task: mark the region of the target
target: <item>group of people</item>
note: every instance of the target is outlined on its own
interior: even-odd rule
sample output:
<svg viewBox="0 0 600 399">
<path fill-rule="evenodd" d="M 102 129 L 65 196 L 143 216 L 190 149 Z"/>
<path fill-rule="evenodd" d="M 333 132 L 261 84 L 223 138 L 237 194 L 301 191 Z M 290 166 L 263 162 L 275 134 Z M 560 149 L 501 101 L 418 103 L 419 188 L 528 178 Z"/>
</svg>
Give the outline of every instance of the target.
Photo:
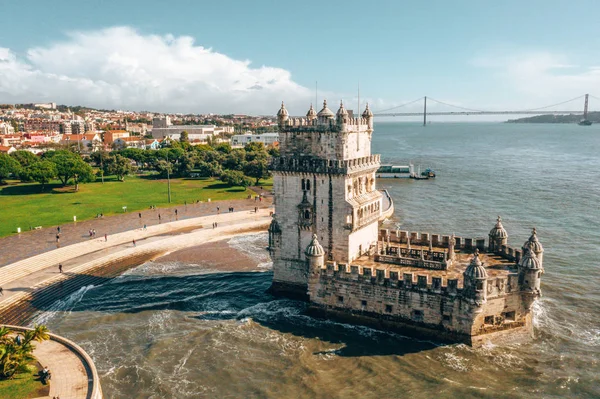
<svg viewBox="0 0 600 399">
<path fill-rule="evenodd" d="M 89 232 L 89 237 L 91 238 L 96 237 L 96 230 L 94 229 L 90 229 Z"/>
</svg>

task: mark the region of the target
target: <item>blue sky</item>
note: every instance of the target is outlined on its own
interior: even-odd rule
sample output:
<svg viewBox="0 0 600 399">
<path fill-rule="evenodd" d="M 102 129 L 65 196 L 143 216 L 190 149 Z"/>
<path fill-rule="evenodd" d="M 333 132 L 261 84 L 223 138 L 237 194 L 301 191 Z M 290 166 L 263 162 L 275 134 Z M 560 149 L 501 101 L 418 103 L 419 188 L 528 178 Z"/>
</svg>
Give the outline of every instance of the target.
<svg viewBox="0 0 600 399">
<path fill-rule="evenodd" d="M 290 103 L 292 113 L 302 113 L 314 96 L 314 81 L 318 81 L 320 94 L 337 103 L 340 98 L 355 104 L 356 86 L 360 82 L 362 96 L 381 110 L 426 95 L 451 103 L 485 109 L 528 108 L 555 103 L 588 92 L 600 97 L 600 26 L 597 22 L 600 8 L 598 1 L 302 1 L 99 1 L 4 1 L 0 31 L 0 102 L 55 100 L 60 103 L 80 102 L 89 106 L 191 112 L 235 112 L 268 113 L 282 99 Z M 194 70 L 205 71 L 196 76 Z"/>
</svg>

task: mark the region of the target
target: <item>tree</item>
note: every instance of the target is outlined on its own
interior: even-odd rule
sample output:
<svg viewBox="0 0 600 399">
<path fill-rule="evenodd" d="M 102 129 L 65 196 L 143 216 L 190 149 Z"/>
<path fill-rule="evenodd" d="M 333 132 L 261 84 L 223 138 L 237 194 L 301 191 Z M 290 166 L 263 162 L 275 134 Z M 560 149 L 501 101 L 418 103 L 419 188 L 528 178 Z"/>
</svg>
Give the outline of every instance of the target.
<svg viewBox="0 0 600 399">
<path fill-rule="evenodd" d="M 125 176 L 133 172 L 134 169 L 131 163 L 130 159 L 127 158 L 118 154 L 114 154 L 116 155 L 109 157 L 108 162 L 104 164 L 104 170 L 105 174 L 111 175 L 115 175 L 119 181 L 124 181 Z"/>
<path fill-rule="evenodd" d="M 19 173 L 20 167 L 19 162 L 9 155 L 5 153 L 0 153 L 0 182 L 3 182 L 5 179 L 14 174 L 15 175 Z"/>
<path fill-rule="evenodd" d="M 42 160 L 31 165 L 28 172 L 31 179 L 41 184 L 41 191 L 44 191 L 45 185 L 50 181 L 57 176 L 57 170 L 56 165 L 52 162 L 48 160 Z"/>
<path fill-rule="evenodd" d="M 229 170 L 222 172 L 220 180 L 226 183 L 231 186 L 238 186 L 247 187 L 252 184 L 252 180 L 239 171 Z"/>
<path fill-rule="evenodd" d="M 41 342 L 50 339 L 47 327 L 42 325 L 36 325 L 33 330 L 29 330 L 20 334 L 22 337 L 19 342 L 16 337 L 11 336 L 12 331 L 6 327 L 0 327 L 0 379 L 12 379 L 17 373 L 28 371 L 27 364 L 34 359 L 32 355 L 35 348 L 32 341 Z"/>
<path fill-rule="evenodd" d="M 223 166 L 225 169 L 241 171 L 243 170 L 245 164 L 246 152 L 242 149 L 233 149 L 225 158 L 223 162 Z"/>
<path fill-rule="evenodd" d="M 179 139 L 181 143 L 185 143 L 189 142 L 189 134 L 188 132 L 184 130 L 180 135 L 180 139 Z"/>
<path fill-rule="evenodd" d="M 265 158 L 257 158 L 252 161 L 247 163 L 244 168 L 245 175 L 249 176 L 255 179 L 255 185 L 258 185 L 260 180 L 266 178 L 270 177 L 270 173 L 268 169 L 268 160 Z"/>
<path fill-rule="evenodd" d="M 91 181 L 94 177 L 93 171 L 90 165 L 84 162 L 79 155 L 66 150 L 60 150 L 52 153 L 46 153 L 48 159 L 56 165 L 57 176 L 64 187 L 68 184 L 69 180 L 73 179 L 75 184 L 75 191 L 78 191 L 79 186 L 79 182 Z"/>
<path fill-rule="evenodd" d="M 223 172 L 220 164 L 215 162 L 210 162 L 200 161 L 196 167 L 196 168 L 201 176 L 205 177 L 220 176 Z"/>
</svg>

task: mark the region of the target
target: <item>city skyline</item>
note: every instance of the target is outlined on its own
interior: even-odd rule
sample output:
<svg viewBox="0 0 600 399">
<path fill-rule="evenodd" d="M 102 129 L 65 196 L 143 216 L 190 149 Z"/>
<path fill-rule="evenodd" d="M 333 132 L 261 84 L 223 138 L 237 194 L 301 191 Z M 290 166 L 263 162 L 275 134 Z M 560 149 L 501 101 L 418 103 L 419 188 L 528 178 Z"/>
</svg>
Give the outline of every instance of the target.
<svg viewBox="0 0 600 399">
<path fill-rule="evenodd" d="M 66 1 L 59 4 L 10 4 L 0 31 L 0 103 L 47 102 L 103 108 L 170 112 L 275 114 L 274 105 L 284 100 L 291 114 L 303 114 L 315 100 L 315 84 L 318 80 L 318 105 L 326 97 L 333 108 L 343 99 L 351 109 L 356 108 L 358 84 L 361 89 L 361 103 L 369 101 L 376 112 L 426 95 L 454 104 L 482 109 L 523 109 L 548 105 L 594 91 L 600 84 L 600 61 L 594 51 L 598 28 L 593 23 L 595 3 L 536 2 L 524 5 L 514 2 L 490 5 L 465 0 L 451 6 L 439 1 L 425 5 L 385 2 L 367 7 L 363 2 L 326 3 L 307 1 L 301 7 L 268 2 L 214 4 L 186 2 L 171 4 L 132 1 L 122 4 L 111 2 L 83 4 Z M 20 24 L 19 16 L 28 15 L 29 25 Z M 422 106 L 417 104 L 408 110 L 417 110 Z"/>
</svg>

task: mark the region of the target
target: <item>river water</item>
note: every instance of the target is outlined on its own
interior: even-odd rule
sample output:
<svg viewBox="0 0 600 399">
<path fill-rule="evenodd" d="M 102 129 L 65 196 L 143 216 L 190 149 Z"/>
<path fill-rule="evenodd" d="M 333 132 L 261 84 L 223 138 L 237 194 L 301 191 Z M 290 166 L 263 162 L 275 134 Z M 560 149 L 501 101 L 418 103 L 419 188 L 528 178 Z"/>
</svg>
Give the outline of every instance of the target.
<svg viewBox="0 0 600 399">
<path fill-rule="evenodd" d="M 84 288 L 39 317 L 53 330 L 75 340 L 91 354 L 99 370 L 106 398 L 439 398 L 600 398 L 600 267 L 600 126 L 582 127 L 574 125 L 523 125 L 492 123 L 450 124 L 376 123 L 372 151 L 382 154 L 382 161 L 401 165 L 412 162 L 436 169 L 437 179 L 427 181 L 379 180 L 378 185 L 389 190 L 396 202 L 395 219 L 386 223 L 392 228 L 469 236 L 485 236 L 494 225 L 496 216 L 501 215 L 512 246 L 521 246 L 535 225 L 544 248 L 543 298 L 535 305 L 535 341 L 527 344 L 473 349 L 464 345 L 438 345 L 364 327 L 313 319 L 304 315 L 302 302 L 276 299 L 265 293 L 272 276 L 269 270 L 265 234 L 230 239 L 228 255 L 243 253 L 256 264 L 255 271 L 223 272 L 216 260 L 188 262 L 159 260 L 142 265 L 103 285 Z"/>
</svg>

